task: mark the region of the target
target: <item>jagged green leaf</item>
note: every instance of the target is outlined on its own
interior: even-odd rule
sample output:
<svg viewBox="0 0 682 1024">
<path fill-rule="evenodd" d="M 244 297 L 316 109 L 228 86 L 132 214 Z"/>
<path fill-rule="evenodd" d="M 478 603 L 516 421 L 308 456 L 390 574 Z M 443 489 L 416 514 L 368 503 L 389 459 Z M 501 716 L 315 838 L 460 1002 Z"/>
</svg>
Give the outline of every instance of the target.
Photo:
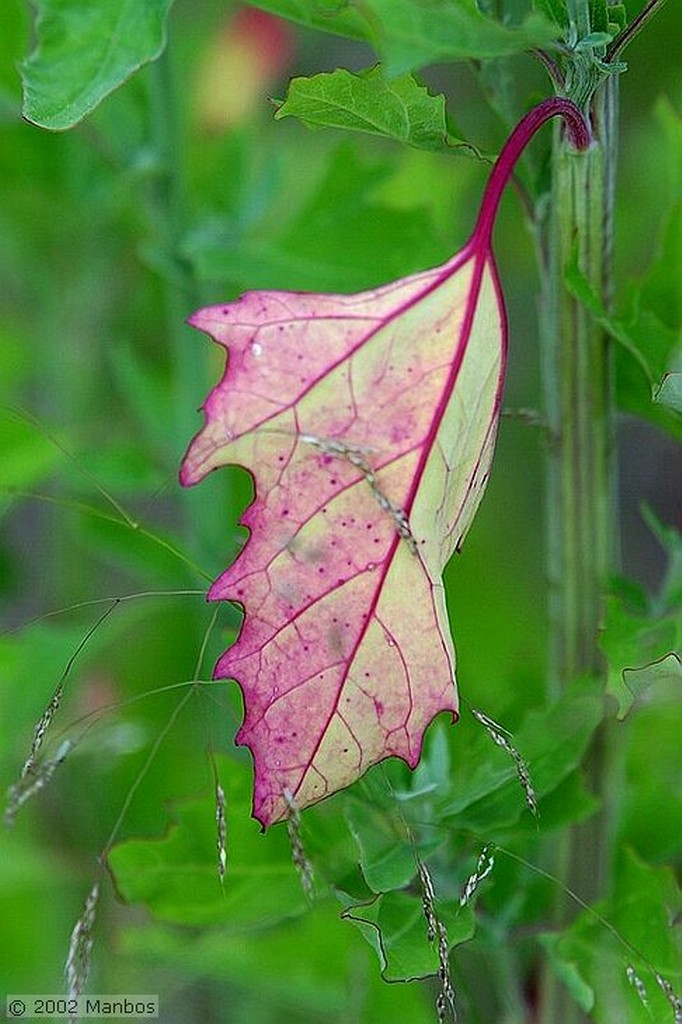
<svg viewBox="0 0 682 1024">
<path fill-rule="evenodd" d="M 640 699 L 653 688 L 668 687 L 672 684 L 677 688 L 676 697 L 682 696 L 682 663 L 678 655 L 672 652 L 660 659 L 641 668 L 623 670 L 623 682 L 635 702 Z"/>
<path fill-rule="evenodd" d="M 221 777 L 226 794 L 227 840 L 227 874 L 222 888 L 217 871 L 215 801 L 212 791 L 208 790 L 205 796 L 179 803 L 174 810 L 176 820 L 162 838 L 124 840 L 110 851 L 109 860 L 119 894 L 128 902 L 145 904 L 157 919 L 183 924 L 200 925 L 228 922 L 235 928 L 266 927 L 303 911 L 306 905 L 300 882 L 292 862 L 291 847 L 284 829 L 272 830 L 265 838 L 250 817 L 250 780 L 244 766 L 222 759 Z"/>
<path fill-rule="evenodd" d="M 620 597 L 610 596 L 606 602 L 605 623 L 600 640 L 600 645 L 607 658 L 608 668 L 608 690 L 618 701 L 618 718 L 624 718 L 641 693 L 641 685 L 649 678 L 652 682 L 651 671 L 653 663 L 659 662 L 673 652 L 679 638 L 679 624 L 672 615 L 656 618 L 632 614 Z M 642 677 L 641 672 L 648 669 L 648 675 Z"/>
<path fill-rule="evenodd" d="M 654 395 L 654 401 L 662 405 L 676 413 L 682 414 L 682 373 L 678 372 L 666 373 Z"/>
<path fill-rule="evenodd" d="M 380 962 L 383 976 L 387 981 L 403 981 L 438 974 L 438 940 L 429 943 L 421 893 L 391 892 L 379 896 L 369 904 L 349 906 L 344 912 L 344 918 L 356 924 L 376 952 Z M 447 929 L 449 949 L 473 938 L 475 930 L 474 913 L 470 905 L 461 908 L 453 900 L 436 904 L 437 916 Z"/>
<path fill-rule="evenodd" d="M 478 156 L 476 148 L 449 132 L 444 95 L 431 95 L 426 87 L 409 74 L 389 79 L 384 76 L 381 65 L 356 73 L 343 69 L 308 77 L 294 78 L 290 83 L 286 98 L 277 111 L 276 118 L 294 116 L 311 128 L 339 128 L 389 138 L 417 148 Z"/>
</svg>

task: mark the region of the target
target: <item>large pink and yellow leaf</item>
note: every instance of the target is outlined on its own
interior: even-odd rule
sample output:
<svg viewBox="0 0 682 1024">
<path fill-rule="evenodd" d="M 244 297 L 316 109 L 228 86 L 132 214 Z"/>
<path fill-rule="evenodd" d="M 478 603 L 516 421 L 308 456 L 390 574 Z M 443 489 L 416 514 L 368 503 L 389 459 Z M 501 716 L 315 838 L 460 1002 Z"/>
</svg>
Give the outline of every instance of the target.
<svg viewBox="0 0 682 1024">
<path fill-rule="evenodd" d="M 561 114 L 577 149 L 587 149 L 591 136 L 580 110 L 569 100 L 556 96 L 531 109 L 513 130 L 491 174 L 471 242 L 446 265 L 352 296 L 275 292 L 248 293 L 232 304 L 200 310 L 190 321 L 229 350 L 225 375 L 205 403 L 206 423 L 189 448 L 180 476 L 188 486 L 226 463 L 242 463 L 253 475 L 256 498 L 243 517 L 251 536 L 240 558 L 212 585 L 210 599 L 239 601 L 246 618 L 237 642 L 220 658 L 215 675 L 238 680 L 245 696 L 245 717 L 236 741 L 249 747 L 255 762 L 254 815 L 265 826 L 286 816 L 293 803 L 302 808 L 350 784 L 372 765 L 393 754 L 416 766 L 427 726 L 440 710 L 457 714 L 455 658 L 440 574 L 467 532 L 485 487 L 498 424 L 506 350 L 506 320 L 490 242 L 499 199 L 524 146 L 547 119 Z"/>
<path fill-rule="evenodd" d="M 245 718 L 236 740 L 250 748 L 255 762 L 254 814 L 265 826 L 285 816 L 290 798 L 302 808 L 353 782 L 371 765 L 393 754 L 416 766 L 425 728 L 439 711 L 457 712 L 455 660 L 441 578 L 443 567 L 466 533 L 485 487 L 499 413 L 506 341 L 504 312 L 493 261 L 486 246 L 471 244 L 446 265 L 369 292 L 348 296 L 250 292 L 232 304 L 200 310 L 190 321 L 229 350 L 226 373 L 205 404 L 206 424 L 191 445 L 182 468 L 182 483 L 193 484 L 211 470 L 231 462 L 247 466 L 254 478 L 255 500 L 242 518 L 251 536 L 238 560 L 212 586 L 209 598 L 241 602 L 246 616 L 238 641 L 219 659 L 216 677 L 237 679 L 245 695 Z"/>
</svg>

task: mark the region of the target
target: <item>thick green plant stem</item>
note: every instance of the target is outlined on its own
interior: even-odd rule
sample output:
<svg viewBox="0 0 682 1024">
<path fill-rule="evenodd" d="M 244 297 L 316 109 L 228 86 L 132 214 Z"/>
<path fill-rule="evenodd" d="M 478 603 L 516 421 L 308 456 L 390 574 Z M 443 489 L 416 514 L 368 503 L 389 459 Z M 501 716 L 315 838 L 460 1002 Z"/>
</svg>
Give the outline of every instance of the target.
<svg viewBox="0 0 682 1024">
<path fill-rule="evenodd" d="M 617 551 L 614 495 L 615 485 L 613 376 L 611 342 L 565 285 L 565 267 L 574 261 L 607 307 L 611 296 L 611 265 L 617 126 L 617 78 L 611 75 L 591 97 L 591 115 L 594 143 L 586 153 L 578 154 L 555 132 L 552 167 L 552 194 L 545 240 L 546 259 L 541 340 L 546 413 L 549 430 L 547 469 L 548 570 L 550 593 L 550 660 L 548 682 L 549 697 L 554 700 L 577 676 L 604 674 L 598 644 L 607 579 Z M 612 820 L 609 813 L 613 794 L 607 793 L 614 768 L 606 723 L 597 734 L 584 766 L 590 777 L 591 786 L 603 800 L 603 810 L 585 825 L 565 832 L 549 847 L 553 873 L 590 903 L 604 893 L 611 859 Z M 550 965 L 546 964 L 541 978 L 539 1024 L 580 1024 L 588 1019 Z M 589 0 L 569 0 L 569 14 L 580 38 L 590 31 Z M 555 902 L 552 926 L 559 931 L 568 924 L 572 910 L 561 892 Z M 590 68 L 574 78 L 576 87 L 590 86 Z"/>
<path fill-rule="evenodd" d="M 553 169 L 554 178 L 543 346 L 545 393 L 549 431 L 548 460 L 549 570 L 550 585 L 551 655 L 550 685 L 555 697 L 576 675 L 600 669 L 595 647 L 603 589 L 610 562 L 611 491 L 610 478 L 611 448 L 611 382 L 609 342 L 585 308 L 565 290 L 564 269 L 574 258 L 598 295 L 604 293 L 605 224 L 606 144 L 600 139 L 584 154 L 577 154 L 560 140 L 556 142 Z"/>
<path fill-rule="evenodd" d="M 548 568 L 550 592 L 550 652 L 549 697 L 554 700 L 577 676 L 604 672 L 597 644 L 608 572 L 612 569 L 615 544 L 612 356 L 609 339 L 564 285 L 564 268 L 574 259 L 596 293 L 609 303 L 614 178 L 617 82 L 611 77 L 600 88 L 592 100 L 593 146 L 583 154 L 575 153 L 557 131 L 554 142 L 552 207 L 547 225 L 542 344 L 546 414 L 549 427 L 547 471 Z M 565 833 L 552 848 L 553 872 L 590 902 L 603 890 L 609 856 L 611 826 L 605 815 L 599 815 L 585 827 Z M 540 1024 L 576 1024 L 587 1019 L 550 967 L 546 968 L 541 987 Z M 601 795 L 610 773 L 605 729 L 600 730 L 586 764 L 594 788 Z M 563 894 L 557 898 L 553 926 L 560 929 L 566 924 L 569 908 Z"/>
</svg>

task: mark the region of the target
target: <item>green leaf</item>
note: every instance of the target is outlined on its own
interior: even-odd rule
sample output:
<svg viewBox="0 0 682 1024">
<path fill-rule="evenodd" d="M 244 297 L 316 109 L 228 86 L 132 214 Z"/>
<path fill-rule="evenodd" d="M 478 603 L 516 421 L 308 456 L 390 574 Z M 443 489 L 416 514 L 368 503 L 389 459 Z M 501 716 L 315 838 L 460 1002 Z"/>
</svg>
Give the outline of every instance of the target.
<svg viewBox="0 0 682 1024">
<path fill-rule="evenodd" d="M 591 736 L 603 716 L 603 701 L 598 681 L 590 679 L 577 681 L 552 708 L 529 712 L 518 732 L 509 740 L 528 764 L 532 785 L 539 799 L 549 794 L 578 767 Z M 525 810 L 524 796 L 510 757 L 499 748 L 489 749 L 493 742 L 478 723 L 476 745 L 459 769 L 454 793 L 445 797 L 439 813 L 455 820 L 459 828 L 469 828 L 490 838 L 498 838 L 494 830 L 508 827 L 520 818 Z M 585 801 L 576 799 L 576 812 L 582 816 Z"/>
<path fill-rule="evenodd" d="M 679 856 L 682 831 L 682 790 L 680 786 L 680 736 L 682 729 L 682 683 L 679 666 L 671 655 L 643 672 L 653 675 L 653 685 L 647 690 L 635 713 L 617 728 L 624 735 L 627 757 L 624 779 L 628 781 L 620 790 L 619 833 L 617 842 L 630 844 L 642 856 L 656 864 L 675 863 Z M 677 674 L 677 679 L 661 675 L 669 670 Z"/>
<path fill-rule="evenodd" d="M 396 75 L 441 61 L 492 58 L 520 52 L 534 46 L 546 45 L 556 38 L 557 28 L 541 14 L 533 13 L 519 25 L 508 25 L 483 14 L 473 0 L 366 0 L 357 8 L 341 3 L 335 5 L 327 0 L 259 0 L 256 6 L 311 27 L 364 40 L 370 43 L 383 59 L 388 75 Z"/>
<path fill-rule="evenodd" d="M 340 68 L 331 73 L 292 79 L 286 98 L 277 111 L 276 118 L 295 116 L 310 128 L 328 127 L 345 129 L 390 138 L 421 149 L 479 155 L 473 147 L 448 132 L 444 95 L 433 96 L 409 73 L 389 80 L 384 77 L 381 67 L 377 65 L 358 74 Z"/>
<path fill-rule="evenodd" d="M 635 702 L 654 687 L 658 690 L 662 685 L 667 689 L 672 683 L 676 688 L 674 695 L 679 698 L 682 693 L 682 663 L 676 653 L 670 653 L 662 658 L 639 669 L 623 669 L 623 682 Z"/>
<path fill-rule="evenodd" d="M 678 996 L 682 980 L 679 939 L 669 921 L 680 902 L 680 894 L 672 871 L 649 866 L 626 848 L 619 858 L 614 875 L 614 889 L 610 899 L 596 907 L 597 912 L 610 923 L 622 941 L 589 911 L 583 912 L 565 933 L 544 937 L 543 942 L 550 951 L 553 965 L 584 1009 L 588 1009 L 589 992 L 595 993 L 591 1019 L 597 1024 L 646 1024 L 673 1021 L 674 1015 L 651 971 L 651 966 L 671 984 Z M 627 975 L 629 965 L 646 987 L 649 1006 L 644 1006 Z"/>
<path fill-rule="evenodd" d="M 675 413 L 682 414 L 682 373 L 678 372 L 666 373 L 654 395 L 654 401 L 666 407 Z"/>
<path fill-rule="evenodd" d="M 613 317 L 607 311 L 578 266 L 576 250 L 565 269 L 565 281 L 570 291 L 592 314 L 597 322 L 619 343 L 616 356 L 618 402 L 621 408 L 652 420 L 675 436 L 682 436 L 682 427 L 676 415 L 665 401 L 655 401 L 671 368 L 679 357 L 680 333 L 662 321 L 655 312 L 642 306 L 644 292 L 636 287 L 631 300 L 631 308 L 627 315 Z M 664 397 L 668 396 L 667 388 Z"/>
<path fill-rule="evenodd" d="M 239 287 L 308 290 L 326 289 L 331 292 L 349 292 L 386 281 L 410 271 L 436 264 L 446 256 L 449 248 L 437 239 L 430 214 L 422 208 L 398 209 L 374 197 L 374 193 L 388 178 L 394 164 L 364 161 L 349 141 L 331 152 L 320 176 L 298 208 L 292 202 L 289 209 L 270 206 L 258 222 L 241 230 L 230 222 L 213 223 L 197 231 L 186 241 L 184 251 L 203 280 L 230 282 Z"/>
<path fill-rule="evenodd" d="M 375 950 L 379 958 L 383 977 L 388 981 L 405 981 L 439 973 L 437 941 L 429 944 L 421 894 L 402 892 L 391 892 L 378 896 L 372 903 L 346 908 L 343 917 L 356 924 Z M 436 911 L 439 919 L 447 928 L 449 949 L 471 939 L 475 932 L 474 912 L 470 905 L 460 908 L 454 900 L 437 904 Z"/>
<path fill-rule="evenodd" d="M 209 929 L 198 933 L 159 924 L 126 929 L 120 937 L 120 952 L 143 970 L 145 976 L 171 970 L 175 982 L 191 988 L 207 979 L 229 983 L 230 1006 L 237 1008 L 240 1022 L 335 1022 L 350 1021 L 379 1022 L 403 1020 L 413 1024 L 433 1024 L 433 1010 L 420 985 L 387 985 L 369 959 L 367 947 L 358 930 L 339 918 L 338 907 L 325 900 L 300 917 L 262 932 L 233 934 L 227 929 Z"/>
<path fill-rule="evenodd" d="M 682 646 L 682 537 L 677 529 L 660 524 L 650 510 L 644 507 L 643 517 L 667 555 L 667 569 L 659 592 L 653 600 L 631 607 L 626 596 L 611 595 L 607 602 L 604 628 L 600 644 L 607 658 L 609 668 L 608 687 L 619 702 L 618 717 L 623 719 L 645 693 L 659 700 L 680 683 L 679 655 L 675 653 Z"/>
<path fill-rule="evenodd" d="M 610 596 L 606 601 L 605 624 L 600 640 L 600 645 L 607 658 L 608 666 L 608 690 L 618 701 L 618 719 L 624 718 L 635 703 L 643 677 L 637 674 L 632 675 L 632 670 L 651 669 L 651 663 L 666 657 L 675 648 L 678 632 L 673 616 L 657 619 L 632 615 L 619 597 Z M 634 691 L 629 685 L 634 682 Z"/>
<path fill-rule="evenodd" d="M 365 39 L 367 31 L 366 23 L 360 12 L 344 0 L 256 0 L 253 6 L 290 20 L 310 28 L 360 40 Z"/>
<path fill-rule="evenodd" d="M 362 873 L 367 885 L 376 893 L 400 889 L 408 885 L 417 873 L 417 864 L 414 846 L 393 806 L 385 807 L 369 804 L 361 800 L 350 799 L 346 807 L 346 820 L 359 849 Z M 429 836 L 428 840 L 420 842 L 419 848 L 421 856 L 426 856 L 447 841 L 447 832 L 441 831 Z"/>
<path fill-rule="evenodd" d="M 223 889 L 218 879 L 216 845 L 215 802 L 212 792 L 202 798 L 185 801 L 176 807 L 177 821 L 163 838 L 125 841 L 116 846 L 108 856 L 119 893 L 129 902 L 142 903 L 159 919 L 184 924 L 200 925 L 229 922 L 233 928 L 265 927 L 303 911 L 306 905 L 300 882 L 292 863 L 290 845 L 284 829 L 273 830 L 264 837 L 255 822 L 249 819 L 250 801 L 248 774 L 240 764 L 223 759 L 219 763 L 219 772 L 226 795 L 227 835 L 227 870 Z"/>
<path fill-rule="evenodd" d="M 158 58 L 165 46 L 165 22 L 173 0 L 38 0 L 36 26 L 37 46 L 21 67 L 24 86 L 24 117 L 39 126 L 55 130 L 69 129 L 90 112 L 109 94 L 145 64 Z"/>
<path fill-rule="evenodd" d="M 363 8 L 369 27 L 368 38 L 383 57 L 389 74 L 396 74 L 442 61 L 493 58 L 521 52 L 531 47 L 545 45 L 556 39 L 556 27 L 539 14 L 532 14 L 520 25 L 508 25 L 482 14 L 474 0 L 366 0 Z"/>
</svg>

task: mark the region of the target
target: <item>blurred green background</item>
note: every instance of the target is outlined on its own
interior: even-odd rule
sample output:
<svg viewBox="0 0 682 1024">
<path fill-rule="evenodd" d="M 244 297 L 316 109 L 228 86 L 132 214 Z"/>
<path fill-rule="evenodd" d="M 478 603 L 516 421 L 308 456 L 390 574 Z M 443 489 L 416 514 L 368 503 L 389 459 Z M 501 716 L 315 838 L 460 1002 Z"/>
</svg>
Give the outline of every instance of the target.
<svg viewBox="0 0 682 1024">
<path fill-rule="evenodd" d="M 83 718 L 68 737 L 83 735 L 50 786 L 0 836 L 0 990 L 59 993 L 70 934 L 124 801 L 186 687 L 130 701 L 151 691 L 210 677 L 212 664 L 237 627 L 236 612 L 224 607 L 215 623 L 201 593 L 239 549 L 238 515 L 250 498 L 250 483 L 243 470 L 224 470 L 188 494 L 177 485 L 177 465 L 201 418 L 195 411 L 221 370 L 221 356 L 182 322 L 198 306 L 256 287 L 353 291 L 435 264 L 460 247 L 472 226 L 488 168 L 483 164 L 333 132 L 310 133 L 292 119 L 274 123 L 268 97 L 282 97 L 291 75 L 373 64 L 370 49 L 210 0 L 178 0 L 171 16 L 169 51 L 161 65 L 145 69 L 70 133 L 50 133 L 21 121 L 18 63 L 32 47 L 29 9 L 21 0 L 4 0 L 0 18 L 0 498 L 3 528 L 0 555 L 0 784 L 15 782 L 37 721 L 78 645 L 115 596 L 167 592 L 123 601 L 91 636 L 70 669 L 54 733 Z M 245 925 L 233 908 L 182 924 L 147 892 L 157 917 L 106 888 L 97 922 L 91 992 L 161 992 L 163 1021 L 267 1022 L 433 1020 L 430 984 L 385 984 L 373 948 L 330 896 L 306 913 L 283 829 L 261 838 L 248 815 L 249 758 L 232 746 L 242 700 L 233 684 L 199 687 L 169 730 L 128 806 L 116 838 L 162 836 L 189 798 L 201 799 L 190 829 L 207 866 L 214 858 L 211 749 L 218 752 L 233 794 L 228 845 L 247 841 L 263 880 L 244 889 Z M 542 557 L 542 435 L 523 418 L 504 418 L 490 488 L 464 552 L 446 571 L 462 694 L 512 729 L 542 700 L 547 625 Z M 660 96 L 682 110 L 682 23 L 672 3 L 631 47 L 623 80 L 616 264 L 622 294 L 654 256 L 675 170 L 660 110 Z M 620 839 L 652 865 L 680 862 L 679 703 L 649 707 L 620 726 L 627 753 L 620 793 Z M 665 573 L 665 554 L 639 512 L 646 501 L 662 522 L 682 527 L 682 478 L 678 447 L 652 425 L 624 416 L 621 425 L 620 511 L 623 529 L 622 572 L 655 595 Z M 539 390 L 533 241 L 510 189 L 495 233 L 509 309 L 512 337 L 507 409 L 537 408 Z M 485 104 L 479 78 L 465 65 L 430 68 L 424 77 L 434 91 L 444 91 L 457 125 L 485 151 L 496 152 L 507 131 Z M 511 106 L 521 113 L 529 95 L 549 92 L 541 67 L 526 56 L 510 59 Z M 343 860 L 353 860 L 339 825 L 340 796 L 314 820 Z M 455 772 L 472 738 L 464 727 L 449 739 Z M 463 955 L 473 987 L 482 988 L 475 945 Z M 472 994 L 469 1020 L 486 1019 L 484 996 Z M 170 188 L 163 167 L 170 156 L 183 187 Z M 534 145 L 539 175 L 547 139 Z"/>
</svg>

